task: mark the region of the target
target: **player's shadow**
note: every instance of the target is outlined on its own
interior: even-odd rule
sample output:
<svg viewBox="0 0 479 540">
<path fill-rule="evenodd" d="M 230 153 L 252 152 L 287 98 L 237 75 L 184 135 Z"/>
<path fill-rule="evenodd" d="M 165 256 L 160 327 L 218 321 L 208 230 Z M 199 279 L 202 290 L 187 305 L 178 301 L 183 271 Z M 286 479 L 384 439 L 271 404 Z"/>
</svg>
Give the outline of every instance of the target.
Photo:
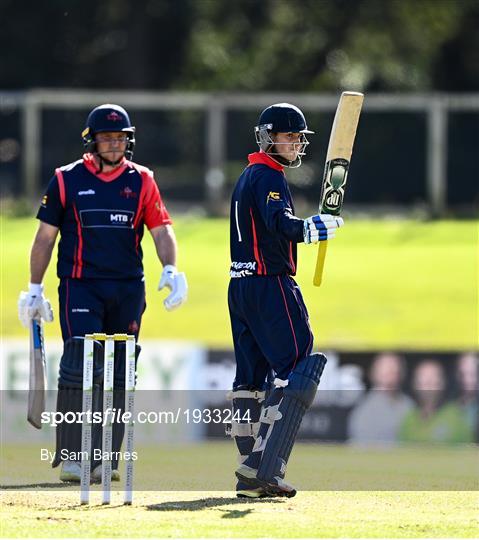
<svg viewBox="0 0 479 540">
<path fill-rule="evenodd" d="M 286 500 L 282 498 L 261 498 L 251 499 L 231 497 L 206 497 L 208 498 L 184 501 L 173 501 L 147 505 L 145 508 L 152 511 L 176 511 L 180 510 L 185 511 L 200 511 L 204 509 L 230 505 L 233 506 L 245 506 L 253 504 L 260 504 L 264 503 L 271 504 L 282 504 Z M 231 519 L 243 517 L 253 511 L 251 508 L 244 510 L 228 510 L 221 518 Z"/>
<path fill-rule="evenodd" d="M 235 519 L 244 517 L 249 514 L 253 512 L 253 510 L 252 509 L 248 509 L 246 510 L 226 510 L 226 512 L 220 517 L 223 519 Z"/>
</svg>

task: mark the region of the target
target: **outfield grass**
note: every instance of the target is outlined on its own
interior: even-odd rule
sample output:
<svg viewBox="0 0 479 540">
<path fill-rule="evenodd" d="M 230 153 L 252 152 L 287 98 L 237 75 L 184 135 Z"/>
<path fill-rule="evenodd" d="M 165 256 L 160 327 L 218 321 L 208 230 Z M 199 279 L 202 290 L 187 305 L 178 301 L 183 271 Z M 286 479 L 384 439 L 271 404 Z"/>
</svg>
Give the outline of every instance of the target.
<svg viewBox="0 0 479 540">
<path fill-rule="evenodd" d="M 133 507 L 122 507 L 122 484 L 113 483 L 112 506 L 101 507 L 100 487 L 96 486 L 90 496 L 92 507 L 79 507 L 79 486 L 62 486 L 58 481 L 58 472 L 30 455 L 31 450 L 38 455 L 38 448 L 14 447 L 7 445 L 3 450 L 1 533 L 7 537 L 206 537 L 210 538 L 249 537 L 332 537 L 475 537 L 477 533 L 477 486 L 477 475 L 471 467 L 477 458 L 476 448 L 364 450 L 314 444 L 295 445 L 287 477 L 301 489 L 294 499 L 246 501 L 236 499 L 233 493 L 235 460 L 233 442 L 175 447 L 161 445 L 146 452 L 139 450 L 139 459 L 135 467 L 135 490 Z M 424 477 L 429 470 L 432 489 L 436 480 L 443 486 L 444 477 L 456 478 L 460 483 L 448 491 L 425 491 Z M 312 476 L 316 478 L 316 490 L 305 490 Z M 15 463 L 23 463 L 22 474 L 14 474 Z M 379 479 L 387 490 L 373 489 Z M 357 452 L 359 456 L 354 467 L 350 456 Z M 372 474 L 370 490 L 364 482 Z M 29 474 L 29 484 L 20 477 Z M 437 468 L 430 468 L 431 461 L 436 463 Z M 215 482 L 221 475 L 221 484 Z"/>
<path fill-rule="evenodd" d="M 298 280 L 309 309 L 317 347 L 360 350 L 388 348 L 434 350 L 468 349 L 478 347 L 477 290 L 478 273 L 477 256 L 478 221 L 455 222 L 382 221 L 350 220 L 329 246 L 323 284 L 319 289 L 311 285 L 317 247 L 300 245 Z M 167 313 L 161 304 L 164 294 L 156 291 L 160 270 L 150 238 L 144 240 L 148 308 L 143 320 L 142 337 L 196 340 L 212 347 L 231 347 L 231 339 L 226 299 L 229 267 L 228 224 L 225 219 L 178 218 L 175 225 L 179 245 L 179 267 L 187 273 L 190 289 L 189 302 L 176 312 Z M 3 218 L 1 244 L 2 266 L 2 311 L 1 332 L 3 336 L 26 335 L 16 319 L 16 304 L 18 294 L 28 283 L 28 254 L 36 226 L 36 220 Z M 51 264 L 45 281 L 47 294 L 58 314 L 55 269 L 55 264 Z M 46 328 L 47 337 L 59 336 L 58 321 Z"/>
</svg>

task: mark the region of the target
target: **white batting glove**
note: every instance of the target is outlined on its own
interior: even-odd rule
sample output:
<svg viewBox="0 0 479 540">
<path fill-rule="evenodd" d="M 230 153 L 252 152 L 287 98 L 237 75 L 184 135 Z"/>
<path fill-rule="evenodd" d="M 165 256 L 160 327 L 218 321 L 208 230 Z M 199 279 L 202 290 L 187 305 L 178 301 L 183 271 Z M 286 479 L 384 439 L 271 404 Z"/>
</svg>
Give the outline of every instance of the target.
<svg viewBox="0 0 479 540">
<path fill-rule="evenodd" d="M 344 221 L 341 217 L 328 214 L 318 214 L 310 217 L 304 220 L 304 227 L 303 231 L 304 237 L 304 243 L 307 244 L 316 243 L 323 240 L 329 240 L 335 238 L 336 229 L 344 225 Z"/>
<path fill-rule="evenodd" d="M 171 311 L 177 308 L 187 300 L 188 286 L 185 274 L 183 272 L 179 273 L 174 265 L 166 265 L 163 270 L 158 288 L 158 290 L 162 290 L 166 286 L 171 292 L 163 302 L 166 310 Z"/>
<path fill-rule="evenodd" d="M 18 314 L 20 322 L 27 328 L 30 326 L 32 319 L 42 319 L 47 322 L 53 321 L 53 313 L 50 302 L 43 296 L 43 284 L 38 284 L 30 283 L 28 292 L 21 291 L 18 301 Z"/>
</svg>

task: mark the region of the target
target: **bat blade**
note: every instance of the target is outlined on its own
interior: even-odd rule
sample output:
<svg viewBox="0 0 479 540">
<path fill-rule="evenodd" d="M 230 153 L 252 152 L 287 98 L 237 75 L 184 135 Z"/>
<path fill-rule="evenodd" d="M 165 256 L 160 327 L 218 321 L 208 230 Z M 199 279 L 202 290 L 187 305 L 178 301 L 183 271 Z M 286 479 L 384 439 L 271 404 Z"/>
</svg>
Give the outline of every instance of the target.
<svg viewBox="0 0 479 540">
<path fill-rule="evenodd" d="M 29 378 L 28 409 L 27 418 L 29 423 L 38 429 L 42 429 L 41 419 L 41 415 L 45 409 L 46 371 L 46 364 L 44 346 L 43 326 L 41 320 L 32 319 L 30 327 L 30 365 Z"/>
<path fill-rule="evenodd" d="M 338 105 L 333 123 L 328 147 L 319 207 L 319 213 L 326 213 L 334 215 L 340 215 L 344 200 L 344 189 L 346 184 L 350 161 L 364 96 L 361 92 L 343 92 Z M 313 281 L 314 286 L 321 286 L 327 246 L 327 241 L 321 241 L 319 245 Z"/>
</svg>

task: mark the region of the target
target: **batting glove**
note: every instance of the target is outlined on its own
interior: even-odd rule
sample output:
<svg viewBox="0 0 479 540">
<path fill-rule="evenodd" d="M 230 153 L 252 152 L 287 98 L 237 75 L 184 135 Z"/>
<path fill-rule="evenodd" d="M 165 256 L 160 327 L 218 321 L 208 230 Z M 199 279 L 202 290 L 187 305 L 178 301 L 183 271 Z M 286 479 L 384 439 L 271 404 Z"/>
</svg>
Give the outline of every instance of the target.
<svg viewBox="0 0 479 540">
<path fill-rule="evenodd" d="M 304 227 L 303 231 L 305 244 L 316 243 L 323 240 L 329 240 L 335 237 L 336 229 L 344 225 L 344 220 L 340 217 L 335 216 L 328 214 L 318 214 L 310 217 L 304 220 Z"/>
<path fill-rule="evenodd" d="M 171 311 L 177 308 L 187 300 L 188 286 L 185 274 L 183 272 L 179 273 L 174 265 L 166 265 L 163 270 L 158 288 L 158 290 L 162 290 L 166 286 L 171 292 L 163 302 L 166 310 Z"/>
<path fill-rule="evenodd" d="M 53 321 L 53 313 L 50 302 L 43 296 L 43 284 L 38 284 L 30 283 L 28 292 L 21 291 L 18 301 L 18 314 L 20 322 L 27 328 L 29 327 L 32 319 L 42 319 L 47 322 Z"/>
</svg>

